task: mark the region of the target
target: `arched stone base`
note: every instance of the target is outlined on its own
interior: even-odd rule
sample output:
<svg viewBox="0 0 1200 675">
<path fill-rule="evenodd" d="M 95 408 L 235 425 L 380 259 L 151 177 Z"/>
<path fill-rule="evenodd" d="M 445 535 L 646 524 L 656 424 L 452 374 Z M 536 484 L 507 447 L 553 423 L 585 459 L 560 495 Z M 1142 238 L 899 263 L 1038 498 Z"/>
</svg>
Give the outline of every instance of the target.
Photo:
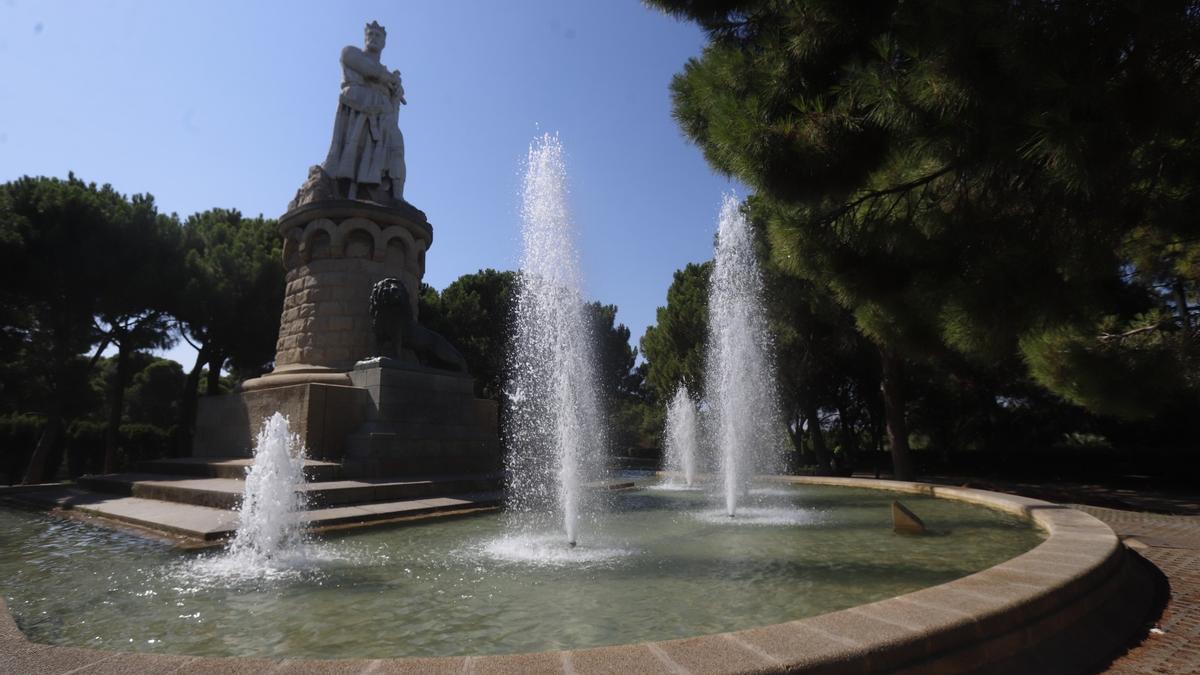
<svg viewBox="0 0 1200 675">
<path fill-rule="evenodd" d="M 415 316 L 419 288 L 424 273 L 425 255 L 432 242 L 432 230 L 423 213 L 414 208 L 403 209 L 350 200 L 334 200 L 307 204 L 286 213 L 278 223 L 283 238 L 287 285 L 273 373 L 244 383 L 243 389 L 251 390 L 304 382 L 347 384 L 349 379 L 334 376 L 350 371 L 357 361 L 374 355 L 374 339 L 368 309 L 371 285 L 386 277 L 398 277 L 409 289 Z"/>
</svg>

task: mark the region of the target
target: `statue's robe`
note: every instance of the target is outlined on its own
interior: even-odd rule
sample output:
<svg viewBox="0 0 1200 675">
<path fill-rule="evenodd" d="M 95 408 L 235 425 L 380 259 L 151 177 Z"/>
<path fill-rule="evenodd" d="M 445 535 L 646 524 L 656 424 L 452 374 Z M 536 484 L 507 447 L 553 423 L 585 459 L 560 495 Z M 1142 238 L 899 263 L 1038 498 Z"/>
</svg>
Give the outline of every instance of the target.
<svg viewBox="0 0 1200 675">
<path fill-rule="evenodd" d="M 348 179 L 360 184 L 380 185 L 386 172 L 393 182 L 393 194 L 400 198 L 405 174 L 403 137 L 398 127 L 398 111 L 404 91 L 391 92 L 383 79 L 387 74 L 386 68 L 356 47 L 348 46 L 342 52 L 343 79 L 330 150 L 322 167 L 328 175 L 336 179 Z"/>
</svg>

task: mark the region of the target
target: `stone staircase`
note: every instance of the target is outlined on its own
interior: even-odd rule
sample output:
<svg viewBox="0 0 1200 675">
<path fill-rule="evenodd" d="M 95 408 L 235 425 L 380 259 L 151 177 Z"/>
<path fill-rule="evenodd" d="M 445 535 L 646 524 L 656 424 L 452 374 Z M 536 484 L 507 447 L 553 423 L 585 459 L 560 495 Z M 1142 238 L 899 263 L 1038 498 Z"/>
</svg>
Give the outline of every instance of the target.
<svg viewBox="0 0 1200 675">
<path fill-rule="evenodd" d="M 52 493 L 34 493 L 28 496 L 49 506 L 74 510 L 202 542 L 217 541 L 231 536 L 237 527 L 237 514 L 244 488 L 244 476 L 253 460 L 244 458 L 185 458 L 142 463 L 138 472 L 87 476 L 78 479 L 77 486 Z M 440 513 L 494 507 L 501 503 L 501 473 L 409 476 L 390 478 L 344 479 L 340 463 L 305 460 L 306 483 L 296 488 L 305 494 L 308 510 L 302 515 L 309 528 L 320 529 L 382 522 Z"/>
</svg>

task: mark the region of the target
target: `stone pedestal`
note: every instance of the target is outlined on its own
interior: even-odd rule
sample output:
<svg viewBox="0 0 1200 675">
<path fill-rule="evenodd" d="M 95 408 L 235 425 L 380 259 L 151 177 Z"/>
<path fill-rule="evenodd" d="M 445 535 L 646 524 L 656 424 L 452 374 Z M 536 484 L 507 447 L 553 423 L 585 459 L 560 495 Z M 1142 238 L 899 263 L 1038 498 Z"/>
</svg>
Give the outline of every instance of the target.
<svg viewBox="0 0 1200 675">
<path fill-rule="evenodd" d="M 365 478 L 390 476 L 490 472 L 500 468 L 496 402 L 474 398 L 474 380 L 466 374 L 421 367 L 410 353 L 411 364 L 385 358 L 357 363 L 377 353 L 369 310 L 371 286 L 385 277 L 396 277 L 410 290 L 414 318 L 432 229 L 422 212 L 404 203 L 388 205 L 341 199 L 306 200 L 318 191 L 301 189 L 302 196 L 279 221 L 287 283 L 273 373 L 244 382 L 237 393 L 220 397 L 200 398 L 192 455 L 200 457 L 250 456 L 262 421 L 277 411 L 289 416 L 292 431 L 300 436 L 311 458 L 342 462 L 345 476 Z"/>
<path fill-rule="evenodd" d="M 218 396 L 201 397 L 198 401 L 196 427 L 193 442 L 193 457 L 252 457 L 253 445 L 265 419 L 278 412 L 288 417 L 291 431 L 300 437 L 312 459 L 339 461 L 345 453 L 347 436 L 362 426 L 369 407 L 369 393 L 364 388 L 316 383 L 303 383 Z"/>
<path fill-rule="evenodd" d="M 388 359 L 374 359 L 359 364 L 347 376 L 354 386 L 308 382 L 200 398 L 193 447 L 193 457 L 249 457 L 263 421 L 277 411 L 288 416 L 292 432 L 300 436 L 310 458 L 342 463 L 346 478 L 364 478 L 426 474 L 454 474 L 498 471 L 501 465 L 496 402 L 474 397 L 474 381 L 471 376 Z"/>
<path fill-rule="evenodd" d="M 306 382 L 350 385 L 347 373 L 357 361 L 375 354 L 368 305 L 372 285 L 386 277 L 399 278 L 413 293 L 411 299 L 414 318 L 417 312 L 417 293 L 424 273 L 425 255 L 432 242 L 432 228 L 421 211 L 408 205 L 385 206 L 363 201 L 333 199 L 308 203 L 289 210 L 278 222 L 284 241 L 283 258 L 287 272 L 285 297 L 273 373 L 243 383 L 242 390 L 249 391 Z"/>
<path fill-rule="evenodd" d="M 496 401 L 474 398 L 474 379 L 464 374 L 426 368 L 389 359 L 374 359 L 357 365 L 349 375 L 355 385 L 364 388 L 369 398 L 364 424 L 347 439 L 344 470 L 348 476 L 469 473 L 499 470 L 501 465 Z"/>
</svg>

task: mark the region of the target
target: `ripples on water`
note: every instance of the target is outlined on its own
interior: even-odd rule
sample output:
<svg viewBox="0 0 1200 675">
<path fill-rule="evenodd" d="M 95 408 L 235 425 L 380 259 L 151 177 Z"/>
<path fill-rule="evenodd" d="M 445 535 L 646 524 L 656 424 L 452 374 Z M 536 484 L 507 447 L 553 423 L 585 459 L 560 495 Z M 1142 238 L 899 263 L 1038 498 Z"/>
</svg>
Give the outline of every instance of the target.
<svg viewBox="0 0 1200 675">
<path fill-rule="evenodd" d="M 160 543 L 67 520 L 0 509 L 0 576 L 8 606 L 30 638 L 41 642 L 154 652 L 330 658 L 522 652 L 670 638 L 765 625 L 868 602 L 963 576 L 1014 556 L 1038 543 L 1039 533 L 1014 518 L 984 508 L 912 495 L 902 499 L 932 527 L 950 536 L 905 538 L 890 533 L 890 493 L 840 488 L 771 486 L 751 492 L 732 523 L 705 493 L 654 489 L 612 494 L 609 515 L 571 550 L 555 526 L 543 534 L 507 535 L 497 514 L 359 532 L 302 546 L 293 557 L 273 559 L 270 572 L 249 574 L 214 553 L 183 553 Z"/>
</svg>

